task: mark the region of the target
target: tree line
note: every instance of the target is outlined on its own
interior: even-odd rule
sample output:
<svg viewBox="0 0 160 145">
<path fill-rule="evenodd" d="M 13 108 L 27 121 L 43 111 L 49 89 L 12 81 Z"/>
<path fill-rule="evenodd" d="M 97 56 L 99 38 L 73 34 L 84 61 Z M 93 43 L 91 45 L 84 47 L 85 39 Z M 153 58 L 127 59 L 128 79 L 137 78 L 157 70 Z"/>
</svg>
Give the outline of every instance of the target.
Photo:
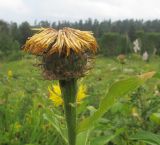
<svg viewBox="0 0 160 145">
<path fill-rule="evenodd" d="M 31 36 L 34 32 L 30 29 L 32 28 L 43 27 L 51 27 L 55 29 L 60 29 L 64 27 L 69 27 L 76 28 L 82 30 L 93 31 L 94 35 L 97 39 L 101 49 L 100 48 L 100 53 L 102 53 L 106 55 L 117 55 L 120 53 L 124 53 L 126 54 L 132 52 L 133 42 L 137 39 L 138 39 L 141 45 L 142 49 L 142 53 L 147 50 L 151 54 L 156 47 L 157 51 L 157 54 L 160 54 L 160 20 L 150 20 L 146 21 L 142 20 L 136 20 L 130 19 L 114 21 L 109 20 L 99 21 L 96 18 L 95 20 L 88 18 L 90 19 L 84 20 L 86 21 L 80 20 L 75 22 L 63 21 L 54 22 L 44 21 L 36 22 L 32 25 L 31 25 L 27 22 L 23 22 L 20 24 L 15 23 L 17 22 L 11 22 L 9 23 L 2 20 L 0 20 L 0 57 L 6 56 L 9 55 L 13 55 L 17 56 L 20 51 L 18 51 L 25 42 L 27 38 Z"/>
</svg>

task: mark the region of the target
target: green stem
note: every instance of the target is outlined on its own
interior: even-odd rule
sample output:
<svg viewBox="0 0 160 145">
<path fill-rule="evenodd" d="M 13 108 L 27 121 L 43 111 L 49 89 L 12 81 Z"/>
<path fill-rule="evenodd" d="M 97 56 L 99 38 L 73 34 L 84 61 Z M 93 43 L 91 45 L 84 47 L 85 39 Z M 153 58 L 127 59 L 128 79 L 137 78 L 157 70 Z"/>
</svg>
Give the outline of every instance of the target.
<svg viewBox="0 0 160 145">
<path fill-rule="evenodd" d="M 66 80 L 60 80 L 59 82 L 62 94 L 62 95 L 64 102 L 64 107 L 66 120 L 68 132 L 68 137 L 69 145 L 76 145 L 76 102 L 77 86 L 77 80 L 75 79 L 70 79 Z"/>
</svg>

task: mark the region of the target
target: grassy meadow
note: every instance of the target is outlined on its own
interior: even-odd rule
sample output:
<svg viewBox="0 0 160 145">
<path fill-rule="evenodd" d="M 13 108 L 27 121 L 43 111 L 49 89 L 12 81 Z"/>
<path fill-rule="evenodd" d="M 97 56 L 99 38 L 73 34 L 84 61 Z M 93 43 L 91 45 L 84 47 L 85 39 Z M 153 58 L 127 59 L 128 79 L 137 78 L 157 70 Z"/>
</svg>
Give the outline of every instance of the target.
<svg viewBox="0 0 160 145">
<path fill-rule="evenodd" d="M 63 113 L 63 106 L 58 107 L 54 106 L 53 102 L 49 99 L 48 87 L 58 82 L 56 81 L 47 81 L 42 77 L 40 68 L 34 66 L 37 60 L 30 56 L 25 56 L 21 59 L 16 61 L 4 61 L 0 63 L 0 145 L 66 145 L 66 135 L 61 133 L 65 128 L 65 123 Z M 90 140 L 90 145 L 145 145 L 149 144 L 153 141 L 157 145 L 158 145 L 160 130 L 160 105 L 160 84 L 159 75 L 157 74 L 143 85 L 127 95 L 120 98 L 99 121 L 96 125 L 95 129 L 91 132 L 89 140 Z M 79 81 L 80 84 L 84 84 L 87 88 L 86 97 L 78 107 L 78 117 L 81 121 L 83 117 L 93 113 L 96 109 L 100 101 L 114 82 L 146 72 L 153 71 L 160 72 L 160 57 L 155 56 L 150 58 L 148 62 L 143 61 L 139 55 L 131 55 L 126 57 L 126 63 L 122 66 L 118 61 L 116 57 L 112 58 L 101 56 L 96 56 L 94 67 L 86 76 Z"/>
</svg>

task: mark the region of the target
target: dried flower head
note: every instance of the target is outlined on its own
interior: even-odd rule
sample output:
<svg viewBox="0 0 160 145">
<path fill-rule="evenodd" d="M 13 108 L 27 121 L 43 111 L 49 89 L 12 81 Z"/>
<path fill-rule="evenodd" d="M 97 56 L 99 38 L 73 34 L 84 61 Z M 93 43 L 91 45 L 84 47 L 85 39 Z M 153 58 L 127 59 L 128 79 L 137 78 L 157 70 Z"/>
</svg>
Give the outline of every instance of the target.
<svg viewBox="0 0 160 145">
<path fill-rule="evenodd" d="M 64 28 L 58 31 L 54 29 L 50 28 L 45 29 L 43 28 L 40 32 L 34 35 L 26 41 L 26 43 L 23 47 L 24 51 L 26 51 L 39 56 L 39 55 L 42 56 L 42 65 L 44 69 L 44 74 L 45 78 L 53 80 L 53 79 L 62 80 L 68 78 L 77 78 L 83 76 L 88 69 L 90 69 L 90 61 L 92 57 L 93 59 L 93 55 L 97 50 L 97 43 L 92 33 L 88 31 L 81 31 L 76 29 L 68 28 Z"/>
<path fill-rule="evenodd" d="M 30 38 L 29 39 L 24 46 L 24 50 L 33 54 L 38 55 L 51 55 L 55 53 L 62 54 L 66 55 L 66 56 L 70 55 L 72 51 L 76 53 L 82 53 L 86 51 L 87 50 L 91 50 L 92 52 L 96 52 L 97 48 L 97 44 L 95 38 L 94 38 L 92 33 L 88 31 L 82 31 L 70 28 L 66 28 L 66 27 L 61 30 L 58 31 L 54 29 L 50 28 L 45 29 L 41 29 L 41 31 Z"/>
<path fill-rule="evenodd" d="M 120 56 L 119 54 L 117 58 L 118 60 L 121 64 L 125 64 L 126 60 L 126 58 L 124 54 L 120 54 Z"/>
</svg>

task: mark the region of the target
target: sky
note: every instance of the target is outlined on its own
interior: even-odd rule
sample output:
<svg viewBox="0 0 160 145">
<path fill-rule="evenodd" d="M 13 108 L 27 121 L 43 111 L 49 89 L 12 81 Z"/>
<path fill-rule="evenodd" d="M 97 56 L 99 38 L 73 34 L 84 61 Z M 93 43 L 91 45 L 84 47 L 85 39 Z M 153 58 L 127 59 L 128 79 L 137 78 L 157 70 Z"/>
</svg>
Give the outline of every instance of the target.
<svg viewBox="0 0 160 145">
<path fill-rule="evenodd" d="M 81 19 L 85 20 L 89 18 L 95 19 L 95 18 L 101 21 L 110 19 L 113 21 L 121 19 L 121 20 L 126 19 L 142 19 L 147 20 L 160 19 L 160 0 L 0 0 L 0 19 L 2 19 L 9 22 L 16 22 L 20 23 L 24 21 L 28 21 L 32 24 L 36 21 L 38 22 L 42 20 L 46 20 L 50 22 L 62 20 L 68 20 L 72 22 L 77 21 Z"/>
</svg>

